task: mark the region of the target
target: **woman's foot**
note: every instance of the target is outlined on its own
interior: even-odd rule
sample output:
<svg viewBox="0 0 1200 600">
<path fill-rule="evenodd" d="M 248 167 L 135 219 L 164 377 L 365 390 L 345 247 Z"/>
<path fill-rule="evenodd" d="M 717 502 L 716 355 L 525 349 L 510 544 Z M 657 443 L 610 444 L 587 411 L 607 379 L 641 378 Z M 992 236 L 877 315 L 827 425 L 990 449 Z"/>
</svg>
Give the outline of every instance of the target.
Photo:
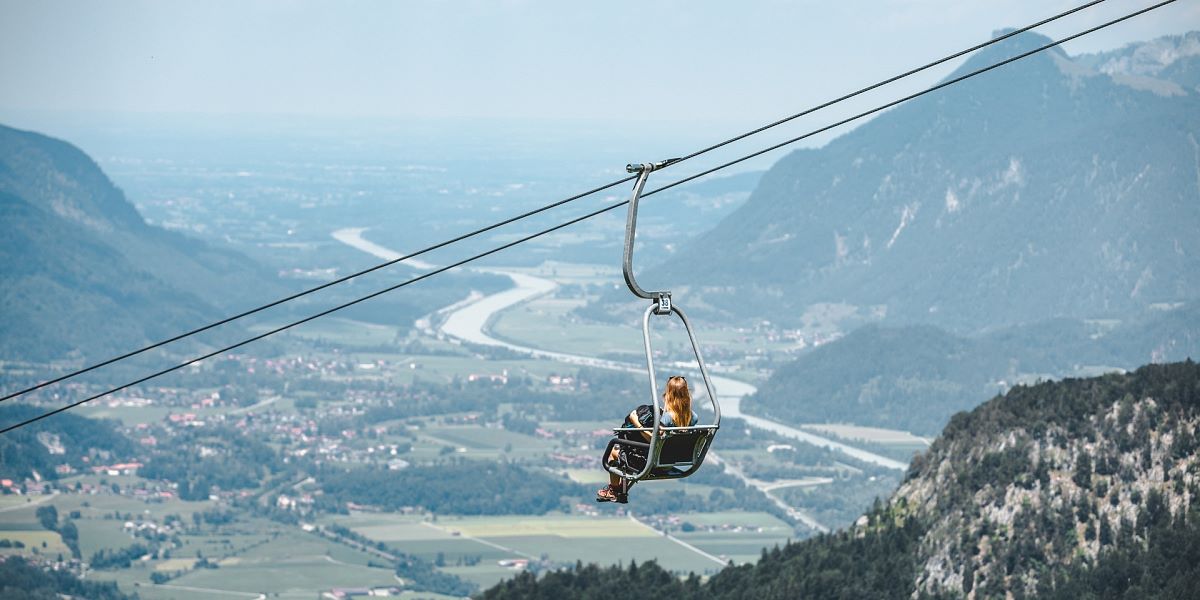
<svg viewBox="0 0 1200 600">
<path fill-rule="evenodd" d="M 597 491 L 596 502 L 614 502 L 623 504 L 627 503 L 627 494 L 623 493 L 609 485 Z"/>
</svg>

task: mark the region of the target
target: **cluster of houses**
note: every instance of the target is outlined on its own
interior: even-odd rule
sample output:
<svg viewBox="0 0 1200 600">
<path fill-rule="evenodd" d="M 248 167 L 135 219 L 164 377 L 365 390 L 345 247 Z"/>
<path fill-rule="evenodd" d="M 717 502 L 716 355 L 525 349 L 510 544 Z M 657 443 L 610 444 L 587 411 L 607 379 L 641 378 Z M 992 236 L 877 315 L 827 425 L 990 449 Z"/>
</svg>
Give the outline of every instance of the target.
<svg viewBox="0 0 1200 600">
<path fill-rule="evenodd" d="M 140 462 L 129 462 L 127 463 L 118 463 L 110 465 L 102 465 L 92 466 L 91 469 L 94 474 L 112 476 L 131 476 L 136 475 L 138 470 L 144 465 Z"/>
<path fill-rule="evenodd" d="M 491 383 L 506 384 L 508 383 L 508 378 L 507 369 L 501 374 L 480 374 L 472 373 L 467 376 L 467 382 L 487 381 Z"/>
<path fill-rule="evenodd" d="M 54 557 L 44 553 L 40 555 L 22 555 L 24 560 L 38 565 L 45 570 L 68 572 L 77 576 L 85 570 L 85 563 L 79 559 L 71 558 L 69 554 L 58 557 Z M 4 563 L 10 555 L 0 554 L 0 564 Z"/>
<path fill-rule="evenodd" d="M 335 359 L 330 360 L 317 357 L 296 356 L 277 359 L 260 359 L 252 356 L 228 355 L 226 358 L 238 361 L 247 374 L 254 374 L 261 370 L 266 373 L 272 373 L 276 375 L 283 375 L 297 372 L 324 375 L 345 375 L 353 372 L 358 365 L 345 360 Z"/>
<path fill-rule="evenodd" d="M 179 526 L 179 521 L 174 521 L 176 525 L 174 526 L 169 522 L 168 523 L 160 524 L 152 520 L 142 520 L 140 516 L 137 521 L 127 520 L 123 522 L 122 529 L 125 533 L 150 538 L 160 534 L 169 536 L 182 530 Z"/>
<path fill-rule="evenodd" d="M 314 502 L 314 498 L 312 494 L 305 493 L 297 496 L 281 495 L 276 499 L 276 505 L 279 509 L 291 511 L 305 512 L 309 512 Z"/>
<path fill-rule="evenodd" d="M 393 587 L 355 587 L 333 588 L 323 593 L 321 597 L 326 599 L 337 600 L 343 600 L 351 598 L 400 596 L 401 592 L 399 587 L 391 586 Z"/>
<path fill-rule="evenodd" d="M 563 453 L 551 453 L 550 459 L 567 467 L 579 468 L 594 467 L 598 467 L 598 460 L 597 456 L 593 455 L 567 454 Z"/>
<path fill-rule="evenodd" d="M 199 418 L 197 414 L 188 412 L 190 413 L 170 413 L 167 418 L 171 424 L 180 426 L 197 427 L 203 427 L 207 424 L 205 420 Z"/>
</svg>

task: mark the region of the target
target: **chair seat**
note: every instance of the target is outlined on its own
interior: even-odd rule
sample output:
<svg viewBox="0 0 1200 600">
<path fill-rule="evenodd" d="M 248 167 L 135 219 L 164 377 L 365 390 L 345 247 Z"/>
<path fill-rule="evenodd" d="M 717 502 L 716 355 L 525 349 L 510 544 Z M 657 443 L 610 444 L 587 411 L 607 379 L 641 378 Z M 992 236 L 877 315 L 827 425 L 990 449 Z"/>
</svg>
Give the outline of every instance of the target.
<svg viewBox="0 0 1200 600">
<path fill-rule="evenodd" d="M 684 478 L 695 472 L 701 465 L 716 431 L 716 427 L 692 428 L 675 428 L 665 427 L 660 429 L 654 455 L 657 460 L 641 478 L 637 477 L 639 471 L 635 471 L 627 465 L 615 466 L 606 466 L 606 470 L 625 478 L 647 480 Z M 605 452 L 606 457 L 616 443 L 648 449 L 648 444 L 626 441 L 613 438 Z"/>
</svg>

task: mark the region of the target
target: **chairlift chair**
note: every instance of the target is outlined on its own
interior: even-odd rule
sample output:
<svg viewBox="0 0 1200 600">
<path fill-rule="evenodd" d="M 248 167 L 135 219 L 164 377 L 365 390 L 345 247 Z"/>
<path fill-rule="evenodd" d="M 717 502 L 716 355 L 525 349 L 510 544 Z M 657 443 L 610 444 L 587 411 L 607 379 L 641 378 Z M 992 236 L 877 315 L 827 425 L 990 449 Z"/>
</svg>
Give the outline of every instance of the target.
<svg viewBox="0 0 1200 600">
<path fill-rule="evenodd" d="M 615 428 L 613 433 L 650 432 L 650 441 L 632 440 L 616 437 L 609 442 L 601 459 L 604 469 L 621 478 L 624 491 L 634 482 L 688 477 L 700 467 L 719 428 L 721 413 L 719 403 L 689 320 L 677 304 L 673 303 L 670 291 L 647 292 L 637 282 L 633 273 L 632 262 L 639 199 L 650 173 L 680 159 L 672 159 L 655 163 L 629 164 L 626 168 L 628 172 L 638 174 L 628 209 L 624 244 L 623 273 L 626 284 L 634 295 L 652 302 L 643 314 L 642 327 L 651 402 L 654 409 L 654 421 L 652 427 Z M 712 424 L 668 427 L 660 425 L 662 409 L 657 388 L 650 331 L 651 317 L 677 315 L 687 333 L 714 415 Z M 608 463 L 608 456 L 616 445 L 643 451 L 647 456 L 646 464 L 640 470 L 626 462 Z"/>
</svg>

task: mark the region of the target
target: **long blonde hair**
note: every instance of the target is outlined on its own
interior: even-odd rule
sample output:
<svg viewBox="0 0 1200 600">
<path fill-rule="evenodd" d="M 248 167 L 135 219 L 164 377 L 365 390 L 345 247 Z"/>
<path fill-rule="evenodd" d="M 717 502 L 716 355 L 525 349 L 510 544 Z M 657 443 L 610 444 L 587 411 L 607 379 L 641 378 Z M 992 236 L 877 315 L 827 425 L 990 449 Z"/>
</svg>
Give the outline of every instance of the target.
<svg viewBox="0 0 1200 600">
<path fill-rule="evenodd" d="M 664 397 L 665 408 L 672 415 L 675 425 L 685 427 L 690 426 L 692 418 L 691 397 L 685 378 L 681 376 L 673 376 L 668 379 Z"/>
</svg>

